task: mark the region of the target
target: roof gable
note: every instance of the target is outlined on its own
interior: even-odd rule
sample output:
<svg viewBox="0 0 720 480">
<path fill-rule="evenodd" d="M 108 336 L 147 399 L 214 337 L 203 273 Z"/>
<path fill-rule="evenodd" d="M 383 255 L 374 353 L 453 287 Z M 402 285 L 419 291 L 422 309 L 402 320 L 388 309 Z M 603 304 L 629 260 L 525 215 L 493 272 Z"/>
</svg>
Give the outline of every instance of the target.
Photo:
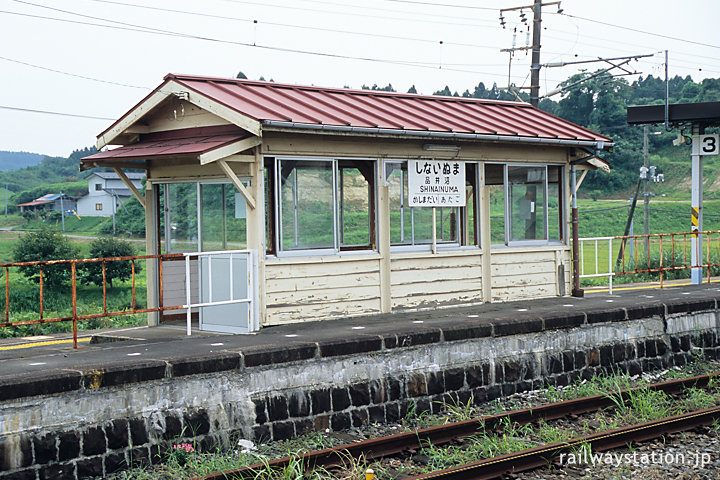
<svg viewBox="0 0 720 480">
<path fill-rule="evenodd" d="M 142 118 L 154 111 L 168 95 L 174 95 L 214 114 L 254 135 L 262 136 L 262 130 L 281 130 L 310 131 L 316 133 L 351 132 L 359 135 L 377 133 L 392 135 L 446 138 L 453 135 L 470 140 L 508 141 L 519 140 L 552 144 L 573 144 L 611 146 L 611 139 L 531 106 L 525 103 L 460 97 L 428 96 L 379 91 L 342 89 L 281 84 L 269 82 L 169 74 L 158 88 L 106 130 L 98 136 L 98 147 L 109 144 L 128 131 Z"/>
<path fill-rule="evenodd" d="M 379 91 L 342 89 L 292 85 L 235 79 L 168 75 L 166 81 L 171 79 L 177 84 L 199 94 L 260 122 L 264 129 L 281 122 L 288 127 L 300 128 L 304 125 L 365 128 L 405 131 L 532 137 L 537 138 L 590 141 L 610 143 L 611 139 L 531 106 L 525 103 L 460 97 L 428 96 Z"/>
</svg>

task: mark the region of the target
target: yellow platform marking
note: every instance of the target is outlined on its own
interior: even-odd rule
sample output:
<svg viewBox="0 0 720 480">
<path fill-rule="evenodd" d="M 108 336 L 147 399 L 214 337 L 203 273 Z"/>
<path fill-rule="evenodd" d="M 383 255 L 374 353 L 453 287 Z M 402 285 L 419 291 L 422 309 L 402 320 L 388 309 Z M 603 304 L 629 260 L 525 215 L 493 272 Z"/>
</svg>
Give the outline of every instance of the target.
<svg viewBox="0 0 720 480">
<path fill-rule="evenodd" d="M 0 351 L 22 349 L 43 346 L 56 345 L 68 343 L 72 343 L 74 339 L 66 339 L 62 340 L 58 340 L 38 342 L 7 346 L 0 346 Z M 84 342 L 88 342 L 92 339 L 89 337 L 84 338 L 78 338 L 77 341 L 79 343 Z"/>
<path fill-rule="evenodd" d="M 620 288 L 613 286 L 613 291 L 635 290 L 648 289 L 667 288 L 679 286 L 689 286 L 693 284 L 689 282 L 687 283 L 667 283 L 661 287 L 661 284 L 653 285 L 649 285 L 629 287 L 620 287 Z M 598 293 L 609 292 L 609 289 L 591 289 L 587 288 L 586 291 L 588 293 Z M 710 283 L 715 283 L 714 281 Z"/>
</svg>

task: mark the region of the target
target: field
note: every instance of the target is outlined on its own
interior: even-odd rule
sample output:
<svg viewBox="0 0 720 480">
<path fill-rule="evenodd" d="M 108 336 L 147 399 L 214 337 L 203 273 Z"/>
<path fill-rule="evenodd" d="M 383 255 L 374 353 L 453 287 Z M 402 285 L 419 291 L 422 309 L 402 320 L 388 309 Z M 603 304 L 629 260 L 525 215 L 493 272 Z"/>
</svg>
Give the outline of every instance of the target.
<svg viewBox="0 0 720 480">
<path fill-rule="evenodd" d="M 40 302 L 39 285 L 26 278 L 15 268 L 10 268 L 9 319 L 13 322 L 38 319 L 40 315 L 39 308 Z M 78 267 L 77 302 L 77 311 L 79 315 L 103 313 L 103 294 L 101 286 L 86 284 L 80 281 L 87 272 Z M 43 318 L 67 317 L 72 315 L 72 297 L 69 293 L 70 288 L 66 286 L 57 289 L 45 288 L 43 294 Z M 71 331 L 72 323 L 67 321 L 40 325 L 31 325 L 8 328 L 0 328 L 0 338 L 36 335 Z M 107 290 L 107 311 L 126 310 L 132 308 L 132 281 L 115 281 Z M 143 314 L 86 320 L 79 322 L 78 330 L 84 330 L 145 324 L 147 317 Z M 13 261 L 13 249 L 22 236 L 20 232 L 0 231 L 0 263 L 9 263 Z M 144 261 L 139 261 L 135 287 L 137 309 L 146 306 L 146 282 Z M 71 243 L 80 248 L 80 257 L 88 257 L 91 237 L 71 238 Z M 0 297 L 0 312 L 5 315 L 5 288 L 1 288 L 3 293 Z M 144 254 L 144 243 L 134 243 L 139 256 Z M 5 269 L 1 269 L 0 279 L 5 287 Z"/>
<path fill-rule="evenodd" d="M 617 236 L 623 235 L 629 209 L 629 200 L 586 200 L 579 201 L 581 238 Z M 650 233 L 686 232 L 690 230 L 689 201 L 653 199 L 650 204 Z M 39 318 L 39 287 L 14 269 L 10 269 L 10 317 L 12 321 Z M 620 240 L 604 241 L 583 241 L 581 255 L 583 274 L 606 273 L 612 269 L 619 270 L 615 265 L 620 247 Z M 100 224 L 108 219 L 66 217 L 65 230 L 73 244 L 80 248 L 81 257 L 89 257 L 89 244 L 97 234 Z M 66 291 L 53 291 L 46 288 L 44 294 L 44 318 L 69 316 L 71 311 L 71 296 Z M 94 285 L 86 285 L 78 282 L 78 314 L 102 313 L 102 288 Z M 343 213 L 346 227 L 352 225 L 362 234 L 357 238 L 345 237 L 350 244 L 362 244 L 367 238 L 368 211 L 354 207 L 356 202 L 347 202 Z M 108 290 L 108 311 L 130 308 L 132 287 L 129 281 L 117 283 Z M 70 330 L 71 325 L 68 321 L 40 326 L 28 326 L 11 329 L 0 329 L 0 336 L 23 336 Z M 82 322 L 81 329 L 142 324 L 146 321 L 145 315 L 129 315 Z M 0 263 L 13 262 L 13 249 L 23 234 L 17 232 L 0 230 Z M 648 266 L 648 261 L 643 240 L 626 246 L 625 269 L 630 271 L 636 262 L 641 266 Z M 720 200 L 709 200 L 704 203 L 704 230 L 720 230 L 720 204 Z M 491 203 L 492 241 L 502 241 L 503 229 L 502 200 Z M 12 226 L 33 230 L 42 227 L 39 221 L 28 222 L 18 215 L 0 216 L 0 229 Z M 675 263 L 687 265 L 690 252 L 689 243 L 677 237 L 675 248 Z M 716 263 L 720 257 L 720 235 L 714 235 L 703 249 L 703 261 L 706 257 L 708 245 L 711 253 L 711 262 Z M 658 280 L 657 274 L 616 275 L 614 283 Z M 144 271 L 136 276 L 137 305 L 145 305 L 146 283 Z M 644 205 L 639 201 L 634 214 L 634 234 L 643 234 Z M 650 268 L 656 268 L 660 258 L 660 242 L 655 238 L 650 244 Z M 427 234 L 429 220 L 423 214 L 416 218 L 416 240 Z M 672 245 L 669 238 L 663 238 L 663 265 L 672 264 Z M 445 231 L 452 222 L 439 219 L 438 238 L 452 238 L 453 234 Z M 399 211 L 392 213 L 393 239 L 399 241 Z M 687 278 L 690 274 L 689 268 L 666 274 L 664 278 Z M 584 285 L 601 285 L 607 283 L 607 276 L 583 280 Z M 133 244 L 139 256 L 144 254 L 144 242 L 135 240 Z M 5 312 L 4 295 L 0 295 L 0 311 Z M 720 270 L 714 267 L 710 273 L 717 274 Z"/>
</svg>

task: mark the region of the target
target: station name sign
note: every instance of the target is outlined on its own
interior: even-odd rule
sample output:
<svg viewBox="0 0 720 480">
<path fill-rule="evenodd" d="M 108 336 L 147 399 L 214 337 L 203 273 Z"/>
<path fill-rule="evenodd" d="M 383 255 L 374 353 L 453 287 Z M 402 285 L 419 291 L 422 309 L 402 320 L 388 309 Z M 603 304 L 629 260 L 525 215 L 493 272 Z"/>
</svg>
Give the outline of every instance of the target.
<svg viewBox="0 0 720 480">
<path fill-rule="evenodd" d="M 413 207 L 462 207 L 466 206 L 465 185 L 465 164 L 460 161 L 434 160 L 408 160 L 408 206 Z"/>
</svg>

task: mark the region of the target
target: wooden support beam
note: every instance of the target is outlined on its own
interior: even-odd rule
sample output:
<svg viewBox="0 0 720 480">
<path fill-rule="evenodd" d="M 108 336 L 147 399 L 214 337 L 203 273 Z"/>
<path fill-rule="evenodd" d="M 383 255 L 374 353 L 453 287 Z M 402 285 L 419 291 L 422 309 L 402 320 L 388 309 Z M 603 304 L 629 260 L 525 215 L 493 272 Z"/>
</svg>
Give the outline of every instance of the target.
<svg viewBox="0 0 720 480">
<path fill-rule="evenodd" d="M 234 124 L 256 136 L 261 136 L 261 127 L 260 122 L 242 114 L 237 111 L 214 100 L 208 98 L 194 91 L 190 91 L 188 98 L 189 102 L 229 122 Z M 175 84 L 176 88 L 183 89 L 182 86 Z"/>
<path fill-rule="evenodd" d="M 245 187 L 237 176 L 227 163 L 223 160 L 217 160 L 217 163 L 225 174 L 230 180 L 236 188 L 244 197 L 248 205 L 251 209 L 255 209 L 256 205 L 255 201 L 251 194 Z"/>
<path fill-rule="evenodd" d="M 262 140 L 260 137 L 249 137 L 216 149 L 199 156 L 200 164 L 203 165 L 223 159 L 231 155 L 237 154 L 261 144 Z"/>
<path fill-rule="evenodd" d="M 129 179 L 125 173 L 118 167 L 113 167 L 113 169 L 123 182 L 131 191 L 135 197 L 145 209 L 145 196 L 140 194 L 140 193 L 135 186 Z"/>
<path fill-rule="evenodd" d="M 133 109 L 122 117 L 111 127 L 105 132 L 97 138 L 97 146 L 98 152 L 107 145 L 112 144 L 115 139 L 131 127 L 148 113 L 156 107 L 172 93 L 164 86 L 158 89 Z"/>
</svg>

